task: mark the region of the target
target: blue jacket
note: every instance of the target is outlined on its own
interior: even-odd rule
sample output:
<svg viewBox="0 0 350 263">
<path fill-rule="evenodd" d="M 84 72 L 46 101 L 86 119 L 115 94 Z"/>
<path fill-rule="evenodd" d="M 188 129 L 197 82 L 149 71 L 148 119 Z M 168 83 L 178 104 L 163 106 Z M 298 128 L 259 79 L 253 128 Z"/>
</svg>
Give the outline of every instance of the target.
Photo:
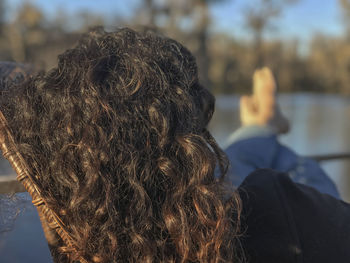
<svg viewBox="0 0 350 263">
<path fill-rule="evenodd" d="M 288 173 L 290 177 L 294 182 L 304 184 L 313 187 L 319 191 L 340 199 L 340 196 L 334 183 L 321 168 L 317 162 L 311 159 L 299 156 L 289 148 L 280 144 L 276 135 L 270 135 L 266 136 L 259 136 L 244 138 L 242 138 L 231 143 L 225 151 L 228 156 L 231 166 L 229 170 L 228 178 L 234 186 L 239 186 L 248 175 L 257 169 L 262 168 L 267 168 L 276 170 L 282 172 Z"/>
</svg>

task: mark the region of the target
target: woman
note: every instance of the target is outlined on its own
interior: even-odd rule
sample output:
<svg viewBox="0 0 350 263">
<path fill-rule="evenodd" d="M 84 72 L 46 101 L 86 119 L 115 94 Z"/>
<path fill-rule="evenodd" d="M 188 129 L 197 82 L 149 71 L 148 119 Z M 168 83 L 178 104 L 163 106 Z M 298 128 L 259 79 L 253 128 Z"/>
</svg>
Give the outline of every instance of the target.
<svg viewBox="0 0 350 263">
<path fill-rule="evenodd" d="M 238 228 L 239 198 L 234 192 L 226 202 L 224 188 L 213 175 L 216 163 L 220 163 L 222 172 L 221 181 L 226 170 L 225 157 L 205 128 L 213 112 L 213 105 L 204 113 L 205 100 L 212 97 L 198 82 L 195 60 L 187 50 L 175 41 L 150 34 L 140 34 L 127 29 L 114 33 L 94 32 L 87 36 L 76 48 L 67 51 L 59 57 L 58 67 L 3 95 L 1 103 L 1 110 L 5 116 L 14 138 L 17 149 L 25 161 L 46 204 L 63 222 L 66 230 L 74 241 L 73 249 L 65 244 L 53 243 L 53 252 L 60 263 L 62 255 L 68 254 L 72 260 L 83 258 L 90 262 L 130 262 L 213 261 L 221 259 L 236 261 Z"/>
<path fill-rule="evenodd" d="M 347 224 L 350 214 L 348 205 L 311 189 L 294 184 L 285 176 L 269 170 L 258 171 L 248 177 L 237 191 L 232 191 L 225 183 L 227 164 L 226 157 L 206 128 L 214 109 L 213 97 L 198 81 L 196 62 L 188 50 L 175 41 L 149 33 L 136 33 L 128 28 L 111 33 L 100 31 L 90 33 L 74 48 L 59 56 L 58 66 L 46 74 L 38 76 L 19 87 L 10 89 L 3 93 L 0 103 L 0 109 L 4 116 L 1 120 L 1 140 L 2 150 L 12 163 L 35 200 L 55 262 L 299 262 L 329 262 L 330 257 L 338 263 L 348 259 L 349 231 Z M 213 173 L 218 165 L 220 172 L 216 178 Z M 343 229 L 341 235 L 334 235 L 339 229 Z"/>
</svg>

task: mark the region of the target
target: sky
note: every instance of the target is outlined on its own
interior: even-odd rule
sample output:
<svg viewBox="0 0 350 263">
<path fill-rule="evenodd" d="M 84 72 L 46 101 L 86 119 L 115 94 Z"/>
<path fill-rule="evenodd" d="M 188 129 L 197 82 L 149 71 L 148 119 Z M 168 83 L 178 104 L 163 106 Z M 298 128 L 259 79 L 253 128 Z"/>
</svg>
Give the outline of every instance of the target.
<svg viewBox="0 0 350 263">
<path fill-rule="evenodd" d="M 314 33 L 320 33 L 337 36 L 343 34 L 343 29 L 340 9 L 338 5 L 338 0 L 300 0 L 295 4 L 286 6 L 279 18 L 275 19 L 273 22 L 274 27 L 266 33 L 269 38 L 298 39 L 302 46 L 306 47 Z M 142 0 L 7 0 L 10 10 L 14 10 L 26 1 L 30 1 L 44 10 L 48 17 L 53 17 L 57 9 L 63 10 L 69 14 L 73 14 L 80 11 L 85 10 L 95 12 L 103 15 L 109 17 L 117 15 L 127 17 L 131 16 Z M 212 4 L 210 9 L 213 20 L 212 30 L 229 33 L 233 36 L 244 39 L 250 37 L 244 22 L 243 12 L 242 11 L 248 3 L 254 4 L 257 0 L 225 0 L 215 4 Z"/>
<path fill-rule="evenodd" d="M 300 0 L 295 4 L 286 6 L 279 17 L 273 21 L 274 29 L 273 29 L 266 33 L 271 37 L 291 39 L 298 39 L 305 43 L 308 43 L 314 33 L 321 33 L 339 37 L 343 32 L 343 28 L 340 9 L 337 0 Z M 243 12 L 241 11 L 248 1 L 242 0 L 236 0 L 234 1 L 229 1 L 218 4 L 212 7 L 212 14 L 217 24 L 216 28 L 223 31 L 228 32 L 232 31 L 232 34 L 243 38 L 247 36 L 247 29 L 244 22 Z M 249 1 L 253 3 L 255 1 Z"/>
</svg>

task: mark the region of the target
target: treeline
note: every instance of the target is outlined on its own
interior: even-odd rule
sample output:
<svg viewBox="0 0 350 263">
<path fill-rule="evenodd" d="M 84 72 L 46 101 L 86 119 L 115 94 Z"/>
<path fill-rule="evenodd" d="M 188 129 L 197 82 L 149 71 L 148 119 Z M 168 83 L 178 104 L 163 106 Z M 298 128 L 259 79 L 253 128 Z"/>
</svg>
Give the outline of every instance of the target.
<svg viewBox="0 0 350 263">
<path fill-rule="evenodd" d="M 311 92 L 334 93 L 350 95 L 350 41 L 345 38 L 334 38 L 323 35 L 315 35 L 312 40 L 308 53 L 301 55 L 298 51 L 298 42 L 269 41 L 265 41 L 262 47 L 262 60 L 264 65 L 271 67 L 276 75 L 278 82 L 280 91 L 287 92 Z M 222 34 L 221 36 L 212 36 L 210 40 L 211 54 L 212 58 L 210 68 L 210 78 L 217 92 L 224 93 L 236 92 L 243 93 L 250 89 L 251 83 L 251 77 L 256 65 L 256 55 L 254 47 L 249 43 L 241 43 L 228 38 Z"/>
<path fill-rule="evenodd" d="M 272 19 L 282 14 L 282 11 L 298 0 L 255 0 L 260 5 L 247 6 L 245 10 L 247 28 L 252 36 L 251 41 L 245 41 L 235 38 L 233 34 L 218 33 L 210 29 L 215 22 L 210 16 L 210 9 L 212 5 L 218 4 L 226 0 L 170 0 L 166 1 L 142 0 L 130 18 L 117 15 L 113 18 L 107 18 L 96 14 L 84 12 L 68 16 L 63 10 L 59 10 L 54 17 L 49 17 L 38 7 L 26 0 L 10 18 L 4 18 L 7 10 L 5 1 L 0 1 L 0 60 L 7 60 L 31 63 L 41 69 L 48 69 L 55 65 L 57 55 L 75 44 L 81 33 L 96 25 L 106 25 L 114 27 L 127 26 L 149 28 L 163 33 L 180 41 L 196 55 L 200 71 L 201 81 L 215 93 L 240 93 L 249 91 L 251 84 L 251 76 L 255 68 L 264 65 L 270 66 L 276 74 L 281 91 L 286 92 L 304 91 L 338 93 L 350 95 L 350 33 L 344 33 L 344 37 L 337 38 L 319 34 L 313 36 L 308 52 L 300 54 L 298 41 L 270 40 L 263 39 L 264 33 L 272 23 Z M 350 0 L 339 0 L 339 4 L 344 8 L 344 18 L 350 16 Z M 350 20 L 344 19 L 345 28 L 350 28 Z"/>
</svg>

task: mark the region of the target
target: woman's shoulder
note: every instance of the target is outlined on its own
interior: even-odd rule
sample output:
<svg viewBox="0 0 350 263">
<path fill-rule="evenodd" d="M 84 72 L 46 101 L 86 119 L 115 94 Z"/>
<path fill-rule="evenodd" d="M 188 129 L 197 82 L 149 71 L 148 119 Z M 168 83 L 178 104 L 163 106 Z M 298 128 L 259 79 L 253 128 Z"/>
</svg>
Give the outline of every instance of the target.
<svg viewBox="0 0 350 263">
<path fill-rule="evenodd" d="M 262 169 L 254 172 L 248 176 L 238 189 L 243 203 L 242 224 L 244 235 L 242 239 L 242 244 L 251 262 L 347 262 L 350 255 L 350 225 L 350 205 L 328 195 L 320 193 L 312 188 L 292 182 L 287 175 L 268 169 Z"/>
</svg>

